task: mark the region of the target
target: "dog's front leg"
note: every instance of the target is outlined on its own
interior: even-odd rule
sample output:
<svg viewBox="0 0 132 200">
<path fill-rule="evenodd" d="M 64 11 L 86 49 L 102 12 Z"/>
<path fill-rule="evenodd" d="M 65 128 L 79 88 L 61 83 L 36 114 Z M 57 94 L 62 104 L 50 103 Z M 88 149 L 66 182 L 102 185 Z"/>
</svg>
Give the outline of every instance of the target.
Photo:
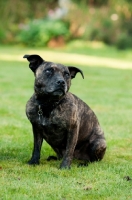
<svg viewBox="0 0 132 200">
<path fill-rule="evenodd" d="M 40 154 L 42 144 L 43 140 L 42 132 L 41 128 L 39 128 L 36 124 L 32 124 L 33 133 L 34 139 L 34 145 L 31 159 L 28 161 L 28 164 L 32 165 L 39 164 Z"/>
<path fill-rule="evenodd" d="M 69 130 L 68 136 L 66 149 L 65 153 L 63 157 L 63 160 L 60 166 L 61 169 L 65 168 L 70 169 L 70 166 L 73 158 L 73 154 L 75 149 L 76 143 L 77 145 L 78 136 L 78 132 L 79 130 L 78 125 L 75 125 L 75 127 Z"/>
</svg>

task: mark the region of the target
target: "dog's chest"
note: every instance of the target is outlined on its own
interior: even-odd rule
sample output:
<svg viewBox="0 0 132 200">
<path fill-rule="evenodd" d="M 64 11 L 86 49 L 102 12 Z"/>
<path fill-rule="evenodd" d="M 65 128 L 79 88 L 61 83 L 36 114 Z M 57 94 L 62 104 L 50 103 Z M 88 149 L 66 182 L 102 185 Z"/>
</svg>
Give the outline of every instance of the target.
<svg viewBox="0 0 132 200">
<path fill-rule="evenodd" d="M 52 145 L 52 143 L 58 145 L 56 144 L 60 144 L 63 140 L 64 141 L 65 138 L 67 134 L 68 129 L 67 122 L 67 121 L 62 118 L 61 117 L 61 121 L 60 118 L 57 114 L 57 116 L 52 116 L 52 115 L 48 118 L 47 118 L 43 116 L 41 120 L 40 125 L 42 127 L 43 131 L 43 136 L 48 143 Z"/>
<path fill-rule="evenodd" d="M 41 116 L 37 117 L 39 118 L 38 120 L 40 125 L 48 132 L 60 132 L 65 130 L 67 126 L 67 120 L 62 117 L 61 118 L 57 115 L 53 116 L 55 115 L 52 116 L 52 115 L 49 117 Z"/>
<path fill-rule="evenodd" d="M 63 137 L 63 135 L 65 135 L 67 131 L 69 126 L 69 122 L 67 116 L 64 115 L 66 114 L 62 112 L 58 109 L 53 110 L 48 117 L 44 115 L 44 113 L 39 111 L 39 109 L 34 109 L 36 108 L 28 109 L 32 107 L 29 107 L 28 106 L 27 112 L 27 116 L 29 120 L 33 123 L 37 124 L 38 126 L 42 128 L 44 133 L 43 133 L 45 137 L 51 138 L 58 137 Z"/>
</svg>

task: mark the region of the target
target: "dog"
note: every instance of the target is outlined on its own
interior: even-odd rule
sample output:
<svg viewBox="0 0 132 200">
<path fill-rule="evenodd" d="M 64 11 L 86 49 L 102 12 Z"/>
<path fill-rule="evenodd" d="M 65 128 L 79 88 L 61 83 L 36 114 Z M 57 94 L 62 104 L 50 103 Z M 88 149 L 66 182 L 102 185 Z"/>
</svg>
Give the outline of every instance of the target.
<svg viewBox="0 0 132 200">
<path fill-rule="evenodd" d="M 57 157 L 53 156 L 49 156 L 48 160 L 55 159 L 63 159 L 60 165 L 60 169 L 70 168 L 73 158 L 81 160 L 86 163 L 103 160 L 102 159 L 104 156 L 106 149 L 106 141 L 104 135 L 97 118 L 95 114 L 89 106 L 84 102 L 72 93 L 68 92 L 71 84 L 71 79 L 75 78 L 77 73 L 80 73 L 84 79 L 83 71 L 78 68 L 73 66 L 67 67 L 61 64 L 51 62 L 43 60 L 39 55 L 23 55 L 29 62 L 29 67 L 33 72 L 35 76 L 34 89 L 34 93 L 27 103 L 26 106 L 26 114 L 28 118 L 32 125 L 34 140 L 34 146 L 31 159 L 27 162 L 31 165 L 39 164 L 41 147 L 44 140 L 51 146 L 56 153 Z"/>
</svg>

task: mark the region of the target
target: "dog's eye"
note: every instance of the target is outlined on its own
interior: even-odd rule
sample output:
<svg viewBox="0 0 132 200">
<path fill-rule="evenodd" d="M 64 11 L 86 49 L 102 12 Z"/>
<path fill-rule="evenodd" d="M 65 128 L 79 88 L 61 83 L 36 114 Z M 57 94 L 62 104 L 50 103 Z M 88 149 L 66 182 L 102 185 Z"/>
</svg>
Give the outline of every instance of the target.
<svg viewBox="0 0 132 200">
<path fill-rule="evenodd" d="M 67 72 L 65 72 L 64 75 L 67 79 L 68 78 L 70 77 L 70 74 Z"/>
<path fill-rule="evenodd" d="M 53 70 L 51 67 L 50 69 L 46 69 L 45 72 L 46 74 L 50 76 L 51 74 L 52 76 Z"/>
</svg>

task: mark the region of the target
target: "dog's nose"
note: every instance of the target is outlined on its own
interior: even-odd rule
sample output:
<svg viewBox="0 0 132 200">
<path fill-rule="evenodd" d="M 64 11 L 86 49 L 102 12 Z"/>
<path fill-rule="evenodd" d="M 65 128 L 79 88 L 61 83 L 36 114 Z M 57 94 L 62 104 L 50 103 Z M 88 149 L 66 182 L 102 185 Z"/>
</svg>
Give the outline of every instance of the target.
<svg viewBox="0 0 132 200">
<path fill-rule="evenodd" d="M 65 86 L 65 81 L 63 80 L 58 80 L 56 83 L 61 86 Z"/>
</svg>

